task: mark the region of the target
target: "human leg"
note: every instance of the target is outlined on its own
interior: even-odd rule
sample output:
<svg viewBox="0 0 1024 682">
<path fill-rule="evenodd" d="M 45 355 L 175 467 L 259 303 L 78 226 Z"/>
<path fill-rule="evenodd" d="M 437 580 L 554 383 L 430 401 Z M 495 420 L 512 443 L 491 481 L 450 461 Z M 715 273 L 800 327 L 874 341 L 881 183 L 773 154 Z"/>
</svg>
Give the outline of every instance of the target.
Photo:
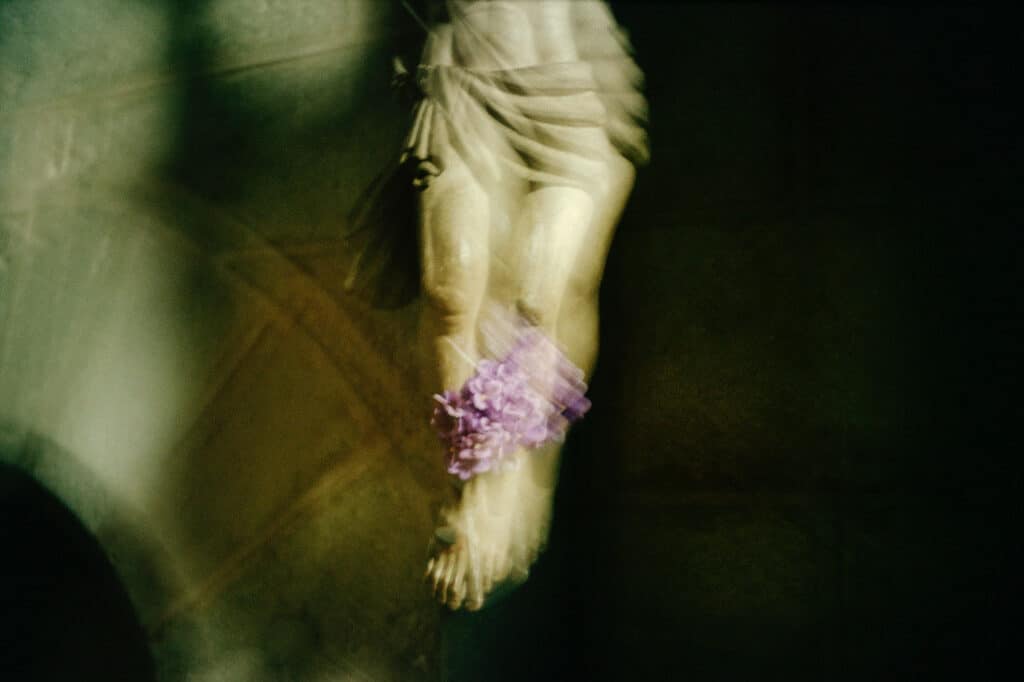
<svg viewBox="0 0 1024 682">
<path fill-rule="evenodd" d="M 458 389 L 472 373 L 478 358 L 476 342 L 476 322 L 487 283 L 490 210 L 488 195 L 474 179 L 467 167 L 453 158 L 444 172 L 421 194 L 421 217 L 420 234 L 423 304 L 420 327 L 420 344 L 427 356 L 421 365 L 426 369 L 423 383 L 429 390 Z M 442 525 L 454 530 L 451 544 L 442 543 L 428 564 L 427 575 L 439 600 L 457 607 L 465 596 L 465 577 L 470 568 L 470 550 L 465 533 L 464 507 L 479 496 L 476 490 L 463 490 L 457 502 L 441 510 Z"/>
</svg>

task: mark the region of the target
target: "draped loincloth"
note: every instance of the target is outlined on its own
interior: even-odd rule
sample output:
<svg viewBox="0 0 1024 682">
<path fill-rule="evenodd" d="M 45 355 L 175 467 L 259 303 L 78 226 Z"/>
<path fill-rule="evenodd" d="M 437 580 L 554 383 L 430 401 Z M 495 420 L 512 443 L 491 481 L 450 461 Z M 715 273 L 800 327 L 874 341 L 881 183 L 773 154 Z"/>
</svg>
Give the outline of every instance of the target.
<svg viewBox="0 0 1024 682">
<path fill-rule="evenodd" d="M 422 189 L 446 168 L 447 158 L 456 153 L 481 180 L 502 181 L 513 177 L 533 184 L 568 185 L 591 191 L 603 184 L 607 168 L 607 142 L 611 142 L 618 151 L 638 165 L 646 160 L 647 150 L 645 132 L 646 102 L 640 93 L 636 67 L 623 48 L 590 60 L 542 64 L 527 67 L 484 71 L 441 62 L 440 56 L 450 52 L 452 30 L 434 30 L 415 78 L 422 97 L 415 107 L 413 123 L 403 148 L 401 162 L 415 164 L 415 184 Z M 603 88 L 599 73 L 614 73 L 615 87 Z"/>
<path fill-rule="evenodd" d="M 642 74 L 632 59 L 629 44 L 604 3 L 593 0 L 574 3 L 574 34 L 579 58 L 575 61 L 493 70 L 472 69 L 452 62 L 454 31 L 484 53 L 496 52 L 485 37 L 473 35 L 471 28 L 445 21 L 432 27 L 422 58 L 413 78 L 403 70 L 405 84 L 415 86 L 416 101 L 411 125 L 398 159 L 364 191 L 349 218 L 351 230 L 346 238 L 355 255 L 344 288 L 361 295 L 376 307 L 398 307 L 412 300 L 419 287 L 416 202 L 402 194 L 412 186 L 423 190 L 458 157 L 480 184 L 493 189 L 497 183 L 523 182 L 530 186 L 557 185 L 574 187 L 599 195 L 607 182 L 609 150 L 614 149 L 638 166 L 649 157 L 645 130 L 647 103 L 641 92 Z"/>
</svg>

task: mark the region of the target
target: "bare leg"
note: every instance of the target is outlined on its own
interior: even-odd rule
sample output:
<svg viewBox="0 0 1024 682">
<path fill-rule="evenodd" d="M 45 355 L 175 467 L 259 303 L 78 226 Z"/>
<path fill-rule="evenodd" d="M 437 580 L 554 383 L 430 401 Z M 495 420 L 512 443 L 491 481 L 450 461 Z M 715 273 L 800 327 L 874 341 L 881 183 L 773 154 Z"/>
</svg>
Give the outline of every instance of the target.
<svg viewBox="0 0 1024 682">
<path fill-rule="evenodd" d="M 631 163 L 615 152 L 609 144 L 607 157 L 608 183 L 604 192 L 591 195 L 568 187 L 548 187 L 531 193 L 528 204 L 531 214 L 515 236 L 522 247 L 516 270 L 523 276 L 512 288 L 518 306 L 564 347 L 571 360 L 582 368 L 589 379 L 596 356 L 598 341 L 597 295 L 613 233 L 633 185 L 635 171 Z M 536 452 L 523 453 L 523 466 L 507 484 L 514 489 L 506 493 L 503 503 L 514 509 L 514 520 L 508 540 L 508 560 L 504 570 L 493 575 L 485 584 L 527 570 L 544 546 L 549 532 L 553 497 L 558 477 L 560 446 L 552 443 Z"/>
<path fill-rule="evenodd" d="M 512 307 L 554 339 L 559 310 L 579 251 L 587 239 L 594 204 L 589 194 L 579 189 L 559 186 L 536 189 L 528 194 L 522 209 L 511 230 L 495 243 L 490 293 L 500 309 Z M 518 470 L 490 473 L 474 478 L 467 486 L 460 511 L 462 524 L 474 529 L 470 544 L 475 554 L 467 571 L 466 606 L 472 609 L 481 606 L 487 593 L 500 581 L 525 577 L 546 537 L 557 464 L 557 447 L 545 447 L 541 453 L 518 453 L 521 463 Z"/>
<path fill-rule="evenodd" d="M 529 190 L 504 184 L 484 192 L 463 166 L 448 169 L 423 199 L 423 243 L 424 286 L 428 299 L 422 330 L 437 355 L 435 386 L 458 388 L 473 371 L 477 359 L 481 298 L 485 292 L 492 303 L 514 309 L 566 347 L 569 357 L 589 374 L 596 355 L 597 316 L 596 295 L 613 229 L 632 184 L 632 165 L 612 150 L 603 131 L 593 130 L 608 150 L 609 183 L 591 192 L 568 186 L 546 186 Z M 437 553 L 426 569 L 439 599 L 453 608 L 478 608 L 495 583 L 526 572 L 546 540 L 558 464 L 558 446 L 551 445 L 536 453 L 520 453 L 521 468 L 514 472 L 482 474 L 467 483 L 457 504 L 443 510 L 443 519 L 453 530 L 453 544 Z M 456 63 L 481 70 L 522 66 L 571 61 L 577 57 L 569 25 L 571 3 L 557 2 L 450 4 L 449 9 L 455 21 L 454 52 Z M 513 207 L 519 213 L 504 221 L 502 206 Z"/>
<path fill-rule="evenodd" d="M 421 260 L 423 271 L 424 304 L 420 328 L 421 348 L 428 349 L 429 360 L 423 364 L 428 370 L 424 383 L 437 390 L 460 387 L 473 372 L 478 356 L 476 345 L 477 318 L 488 277 L 489 198 L 464 165 L 453 159 L 445 172 L 434 181 L 421 197 Z M 469 547 L 464 534 L 460 532 L 452 545 L 441 547 L 428 564 L 427 575 L 439 600 L 457 608 L 465 597 L 465 576 L 470 567 Z M 442 524 L 455 528 L 464 528 L 460 502 L 442 510 Z M 478 494 L 472 490 L 463 491 L 463 499 L 474 499 Z"/>
<path fill-rule="evenodd" d="M 598 294 L 607 256 L 615 230 L 634 184 L 635 170 L 632 163 L 614 151 L 609 144 L 607 157 L 610 179 L 607 192 L 595 203 L 594 218 L 588 232 L 586 247 L 579 250 L 560 306 L 556 329 L 558 339 L 565 345 L 567 355 L 589 378 L 593 370 L 598 348 Z"/>
<path fill-rule="evenodd" d="M 454 531 L 454 544 L 438 553 L 427 568 L 439 600 L 456 609 L 464 600 L 469 608 L 479 608 L 494 585 L 510 577 L 524 577 L 546 537 L 557 461 L 557 447 L 529 457 L 522 453 L 520 470 L 480 474 L 467 483 L 457 504 L 443 512 L 446 522 Z M 490 287 L 491 294 L 518 311 L 554 338 L 558 313 L 578 254 L 588 235 L 593 211 L 593 201 L 588 193 L 571 187 L 545 187 L 529 192 L 517 219 L 491 251 L 495 256 L 488 273 L 503 272 Z M 455 336 L 475 360 L 476 347 L 462 341 L 469 330 L 462 326 L 454 330 L 449 323 L 436 340 L 442 353 Z M 462 369 L 448 374 L 448 378 L 461 383 L 472 371 L 463 358 L 440 358 Z M 465 320 L 476 320 L 479 313 L 479 300 L 472 300 L 472 314 Z M 450 310 L 442 307 L 442 321 L 453 319 Z M 459 220 L 459 216 L 447 215 L 448 206 L 440 213 L 448 220 Z"/>
<path fill-rule="evenodd" d="M 584 244 L 578 248 L 575 260 L 561 296 L 554 334 L 570 359 L 583 370 L 589 381 L 596 360 L 598 345 L 598 291 L 612 237 L 634 181 L 635 171 L 631 163 L 609 148 L 610 183 L 608 191 L 596 201 L 594 215 L 588 227 Z M 526 458 L 529 475 L 521 479 L 519 495 L 524 509 L 522 541 L 527 552 L 527 559 L 532 562 L 545 545 L 550 527 L 552 503 L 558 476 L 560 445 L 553 444 Z"/>
<path fill-rule="evenodd" d="M 492 261 L 485 272 L 478 272 L 470 281 L 490 280 L 489 297 L 515 309 L 563 345 L 571 359 L 589 375 L 597 351 L 597 292 L 614 229 L 634 181 L 633 166 L 609 147 L 609 181 L 606 192 L 596 197 L 577 188 L 550 185 L 528 193 L 521 213 L 507 232 L 494 231 L 489 244 L 477 233 L 471 237 L 478 245 L 491 247 Z M 457 505 L 444 511 L 446 522 L 457 529 L 454 546 L 439 553 L 429 568 L 439 600 L 456 609 L 464 603 L 471 609 L 481 606 L 487 593 L 500 581 L 524 577 L 547 539 L 554 490 L 557 482 L 559 447 L 553 444 L 533 453 L 520 453 L 522 464 L 518 471 L 484 474 L 468 482 Z M 434 338 L 443 367 L 448 368 L 444 385 L 455 389 L 474 371 L 462 354 L 448 350 L 457 345 L 475 361 L 478 355 L 475 339 L 481 306 L 480 297 L 460 301 L 454 312 L 469 306 L 469 315 L 454 315 L 451 307 L 440 306 L 441 333 Z M 448 248 L 454 248 L 450 226 L 462 219 L 447 207 L 437 215 L 451 222 L 442 234 Z M 465 273 L 463 268 L 448 269 Z"/>
</svg>

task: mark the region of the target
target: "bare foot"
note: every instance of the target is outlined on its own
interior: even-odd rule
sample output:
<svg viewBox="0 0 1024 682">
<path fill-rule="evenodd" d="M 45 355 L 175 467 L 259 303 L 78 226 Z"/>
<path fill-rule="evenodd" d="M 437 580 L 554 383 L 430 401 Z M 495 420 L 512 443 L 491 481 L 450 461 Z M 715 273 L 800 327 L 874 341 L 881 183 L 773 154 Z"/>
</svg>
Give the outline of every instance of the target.
<svg viewBox="0 0 1024 682">
<path fill-rule="evenodd" d="M 469 561 L 467 544 L 464 537 L 458 537 L 455 542 L 440 549 L 435 556 L 428 561 L 425 577 L 432 585 L 434 595 L 437 600 L 454 610 L 460 608 L 466 599 L 466 585 L 465 576 Z"/>
<path fill-rule="evenodd" d="M 520 470 L 498 472 L 489 472 L 475 477 L 466 483 L 457 502 L 450 507 L 443 509 L 441 515 L 442 525 L 436 533 L 437 549 L 427 568 L 427 578 L 432 584 L 435 596 L 439 601 L 453 609 L 464 607 L 473 610 L 481 608 L 488 593 L 508 576 L 511 556 L 512 527 L 516 517 L 516 495 Z"/>
<path fill-rule="evenodd" d="M 557 457 L 557 448 L 551 448 L 554 452 L 523 453 L 520 467 L 514 470 L 490 472 L 474 477 L 465 485 L 457 502 L 441 511 L 442 525 L 436 533 L 436 551 L 427 564 L 426 579 L 431 583 L 436 600 L 454 610 L 461 608 L 476 610 L 483 606 L 488 595 L 501 584 L 524 582 L 547 539 L 554 485 L 551 458 Z"/>
</svg>

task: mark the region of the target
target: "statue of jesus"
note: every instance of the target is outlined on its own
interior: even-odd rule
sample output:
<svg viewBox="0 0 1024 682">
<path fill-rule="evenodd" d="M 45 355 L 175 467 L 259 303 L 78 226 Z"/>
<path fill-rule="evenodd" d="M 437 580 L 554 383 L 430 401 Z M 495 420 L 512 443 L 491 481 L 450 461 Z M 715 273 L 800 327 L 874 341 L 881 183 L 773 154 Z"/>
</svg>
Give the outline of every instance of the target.
<svg viewBox="0 0 1024 682">
<path fill-rule="evenodd" d="M 449 0 L 435 5 L 421 62 L 413 75 L 420 95 L 402 160 L 415 168 L 413 183 L 419 188 L 420 269 L 424 300 L 421 343 L 427 350 L 434 395 L 434 422 L 447 449 L 449 470 L 460 487 L 456 501 L 442 510 L 435 549 L 425 572 L 438 600 L 452 608 L 479 609 L 496 586 L 522 580 L 546 542 L 562 432 L 590 406 L 583 393 L 598 350 L 597 294 L 612 234 L 634 182 L 635 166 L 647 160 L 646 102 L 641 93 L 642 75 L 631 57 L 628 41 L 602 0 Z"/>
</svg>

